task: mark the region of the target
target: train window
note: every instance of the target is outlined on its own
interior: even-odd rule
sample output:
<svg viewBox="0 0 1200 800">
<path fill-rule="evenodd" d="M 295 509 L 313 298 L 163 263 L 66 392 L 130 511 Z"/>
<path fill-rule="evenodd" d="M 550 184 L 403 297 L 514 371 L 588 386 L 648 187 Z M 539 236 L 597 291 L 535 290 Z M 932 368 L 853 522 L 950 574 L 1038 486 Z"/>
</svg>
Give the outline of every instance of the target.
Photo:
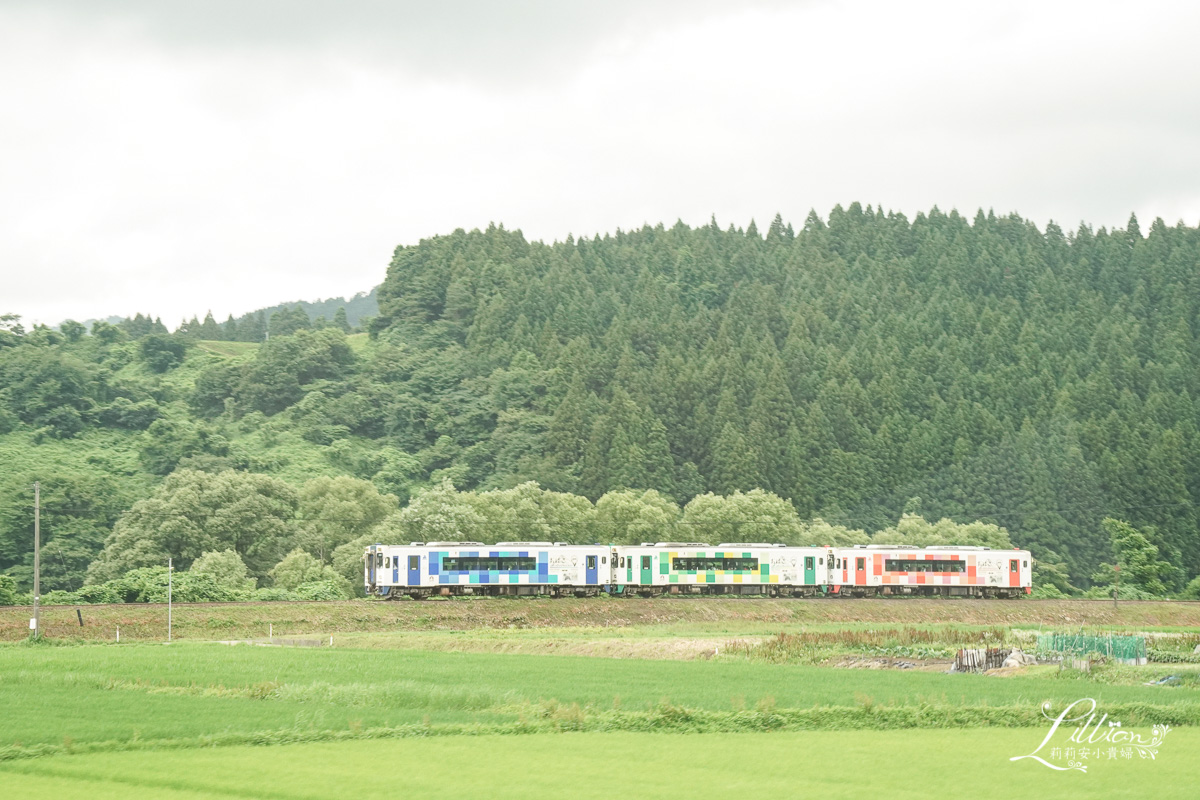
<svg viewBox="0 0 1200 800">
<path fill-rule="evenodd" d="M 625 557 L 621 556 L 619 560 L 619 567 L 625 567 Z"/>
<path fill-rule="evenodd" d="M 824 558 L 820 557 L 818 559 L 818 565 L 823 565 L 823 559 Z"/>
<path fill-rule="evenodd" d="M 641 562 L 641 569 L 651 569 L 652 557 L 647 555 L 642 557 Z"/>
<path fill-rule="evenodd" d="M 1028 561 L 1023 561 L 1022 564 L 1023 567 L 1028 567 Z"/>
<path fill-rule="evenodd" d="M 601 564 L 606 564 L 607 562 L 607 560 L 605 556 L 602 556 L 601 559 Z"/>
<path fill-rule="evenodd" d="M 419 556 L 411 555 L 408 559 L 408 570 L 419 570 Z"/>
<path fill-rule="evenodd" d="M 448 572 L 453 571 L 535 571 L 537 567 L 537 559 L 533 557 L 501 556 L 480 557 L 443 557 L 441 569 Z"/>
<path fill-rule="evenodd" d="M 907 572 L 963 573 L 967 570 L 966 563 L 961 560 L 950 560 L 886 559 L 884 569 L 889 572 Z"/>
<path fill-rule="evenodd" d="M 597 557 L 593 555 L 591 556 L 587 556 L 586 565 L 586 569 L 596 569 L 597 565 Z"/>
<path fill-rule="evenodd" d="M 1019 572 L 1018 565 L 1018 560 L 1010 560 L 1010 571 L 1014 573 Z"/>
<path fill-rule="evenodd" d="M 859 556 L 856 560 L 856 571 L 860 571 L 865 570 L 865 558 Z"/>
<path fill-rule="evenodd" d="M 752 571 L 759 568 L 759 560 L 755 558 L 737 557 L 676 557 L 672 559 L 671 570 L 687 572 L 691 571 L 702 572 L 719 570 L 726 571 Z"/>
<path fill-rule="evenodd" d="M 835 568 L 839 568 L 840 569 L 842 565 L 841 561 L 842 561 L 840 557 L 836 559 Z"/>
<path fill-rule="evenodd" d="M 808 557 L 805 557 L 805 569 L 810 570 L 814 569 L 814 560 L 812 556 Z"/>
</svg>

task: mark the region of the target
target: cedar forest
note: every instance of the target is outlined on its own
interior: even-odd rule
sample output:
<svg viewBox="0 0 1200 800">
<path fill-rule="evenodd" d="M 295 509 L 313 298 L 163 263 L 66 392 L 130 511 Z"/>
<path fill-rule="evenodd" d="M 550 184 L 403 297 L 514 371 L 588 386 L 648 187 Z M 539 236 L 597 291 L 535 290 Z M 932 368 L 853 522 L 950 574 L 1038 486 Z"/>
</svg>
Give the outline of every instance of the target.
<svg viewBox="0 0 1200 800">
<path fill-rule="evenodd" d="M 299 307 L 185 324 L 173 333 L 152 317 L 26 329 L 10 314 L 0 324 L 0 594 L 29 592 L 32 566 L 32 482 L 42 485 L 43 587 L 79 602 L 151 599 L 168 555 L 195 574 L 197 597 L 218 584 L 272 598 L 348 590 L 365 542 L 437 538 L 499 539 L 978 543 L 1031 549 L 1041 593 L 1102 592 L 1115 557 L 1135 593 L 1195 595 L 1200 587 L 1200 441 L 1200 229 L 1154 221 L 1145 234 L 1132 216 L 1125 229 L 1039 227 L 1017 216 L 930 211 L 912 218 L 855 203 L 821 218 L 812 212 L 798 231 L 778 217 L 767 228 L 664 225 L 546 244 L 498 226 L 441 236 L 397 248 L 369 319 L 339 306 L 328 320 Z"/>
</svg>

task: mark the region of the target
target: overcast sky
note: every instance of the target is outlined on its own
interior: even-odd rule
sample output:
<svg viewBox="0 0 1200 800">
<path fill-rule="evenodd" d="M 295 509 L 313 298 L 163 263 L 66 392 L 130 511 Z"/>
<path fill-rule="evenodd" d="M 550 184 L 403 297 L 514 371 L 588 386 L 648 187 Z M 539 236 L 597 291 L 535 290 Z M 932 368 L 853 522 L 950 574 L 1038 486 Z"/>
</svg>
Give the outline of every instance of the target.
<svg viewBox="0 0 1200 800">
<path fill-rule="evenodd" d="M 911 214 L 931 208 L 1017 212 L 1039 223 L 1123 225 L 1129 214 L 1200 224 L 1200 4 L 1192 2 L 870 2 L 658 0 L 548 1 L 272 0 L 0 0 L 0 310 L 47 323 L 148 311 L 170 325 L 210 309 L 221 319 L 280 301 L 354 294 L 381 282 L 394 246 L 495 221 L 545 241 L 660 222 L 765 224 L 778 212 L 798 227 L 809 210 L 860 201 Z"/>
</svg>

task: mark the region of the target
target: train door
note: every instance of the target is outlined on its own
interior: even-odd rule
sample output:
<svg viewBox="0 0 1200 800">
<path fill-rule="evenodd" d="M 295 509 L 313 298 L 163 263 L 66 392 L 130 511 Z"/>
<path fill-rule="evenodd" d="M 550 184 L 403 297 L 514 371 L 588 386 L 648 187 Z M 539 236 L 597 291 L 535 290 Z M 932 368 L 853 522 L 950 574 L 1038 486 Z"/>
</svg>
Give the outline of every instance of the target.
<svg viewBox="0 0 1200 800">
<path fill-rule="evenodd" d="M 1008 584 L 1009 587 L 1020 587 L 1020 559 L 1010 559 L 1009 563 Z"/>
<path fill-rule="evenodd" d="M 857 586 L 866 586 L 867 582 L 866 563 L 865 557 L 860 556 L 856 556 L 854 560 L 855 573 L 854 584 Z"/>
<path fill-rule="evenodd" d="M 642 585 L 649 586 L 653 584 L 652 571 L 652 567 L 653 555 L 640 555 L 640 582 Z"/>
<path fill-rule="evenodd" d="M 368 551 L 366 555 L 366 582 L 368 586 L 374 586 L 377 584 L 376 571 L 376 554 L 372 551 Z"/>
<path fill-rule="evenodd" d="M 594 586 L 598 584 L 598 567 L 599 555 L 585 555 L 586 585 L 590 586 Z"/>
<path fill-rule="evenodd" d="M 407 585 L 413 587 L 421 585 L 420 570 L 420 555 L 409 555 L 407 559 Z"/>
<path fill-rule="evenodd" d="M 804 556 L 804 566 L 803 581 L 804 585 L 816 585 L 816 556 Z"/>
</svg>

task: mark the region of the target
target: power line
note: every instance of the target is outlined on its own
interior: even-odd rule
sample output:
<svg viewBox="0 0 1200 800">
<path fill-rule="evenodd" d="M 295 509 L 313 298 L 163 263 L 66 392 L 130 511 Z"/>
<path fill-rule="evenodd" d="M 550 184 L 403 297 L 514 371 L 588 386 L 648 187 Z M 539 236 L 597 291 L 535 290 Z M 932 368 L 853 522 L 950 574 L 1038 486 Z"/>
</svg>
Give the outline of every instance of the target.
<svg viewBox="0 0 1200 800">
<path fill-rule="evenodd" d="M 1186 501 L 1177 503 L 1129 505 L 1106 508 L 1082 506 L 1030 510 L 1012 509 L 965 510 L 954 513 L 954 517 L 974 517 L 976 522 L 988 517 L 1024 517 L 1046 513 L 1075 514 L 1086 512 L 1107 515 L 1133 510 L 1190 507 L 1193 503 Z M 600 520 L 485 520 L 477 522 L 458 522 L 463 525 L 516 526 L 534 525 L 553 526 L 607 526 L 630 524 Z M 197 522 L 231 515 L 225 511 L 203 513 L 181 512 L 152 512 L 133 508 L 121 512 L 116 516 L 155 519 L 183 519 Z M 283 522 L 331 522 L 355 525 L 375 525 L 387 518 L 343 517 L 315 517 L 258 514 L 256 519 L 273 518 Z M 725 519 L 716 520 L 676 520 L 651 524 L 704 526 L 716 524 L 762 525 L 777 525 L 789 523 L 759 519 Z M 827 517 L 813 517 L 809 522 L 819 519 L 827 523 L 841 523 L 854 522 L 873 523 L 878 521 L 879 517 L 856 517 L 839 515 Z M 799 520 L 802 525 L 806 520 Z"/>
</svg>

